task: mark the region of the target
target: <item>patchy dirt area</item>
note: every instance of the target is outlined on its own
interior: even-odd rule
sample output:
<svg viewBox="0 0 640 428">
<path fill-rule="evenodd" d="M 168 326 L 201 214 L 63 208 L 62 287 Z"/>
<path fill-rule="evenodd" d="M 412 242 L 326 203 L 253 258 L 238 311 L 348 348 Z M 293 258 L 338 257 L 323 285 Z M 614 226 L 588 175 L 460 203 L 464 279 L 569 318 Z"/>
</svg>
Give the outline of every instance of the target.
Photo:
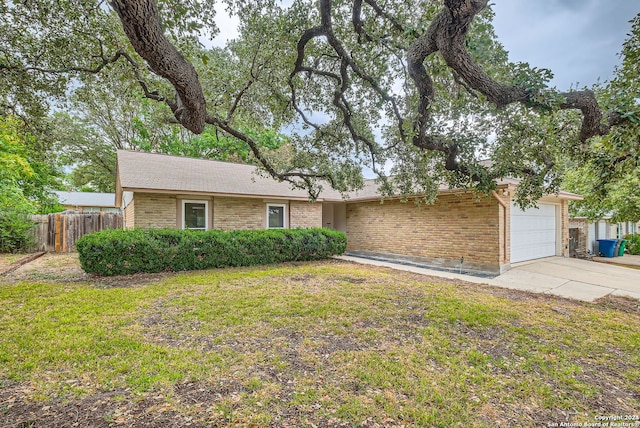
<svg viewBox="0 0 640 428">
<path fill-rule="evenodd" d="M 40 281 L 44 280 L 51 281 L 70 281 L 87 280 L 89 277 L 80 267 L 77 253 L 48 253 L 43 256 L 24 265 L 0 278 L 0 281 L 5 282 L 36 281 Z"/>
<path fill-rule="evenodd" d="M 40 257 L 45 253 L 39 251 L 38 253 L 26 254 L 0 254 L 0 277 L 6 275 L 15 270 L 21 266 L 30 262 Z"/>
<path fill-rule="evenodd" d="M 233 426 L 238 427 L 255 427 L 259 425 L 227 420 L 223 412 L 212 412 L 207 421 L 172 410 L 172 406 L 185 407 L 194 406 L 205 409 L 223 400 L 240 402 L 240 394 L 247 393 L 247 389 L 237 382 L 229 380 L 213 385 L 196 382 L 183 383 L 176 386 L 170 398 L 161 393 L 146 394 L 145 396 L 135 396 L 126 390 L 108 391 L 101 392 L 81 400 L 52 402 L 43 408 L 41 404 L 28 401 L 18 396 L 0 393 L 0 403 L 11 403 L 13 412 L 24 415 L 18 420 L 4 424 L 0 414 L 0 428 L 66 428 L 71 427 L 104 428 L 179 428 L 183 427 L 196 428 Z M 294 406 L 275 423 L 264 424 L 270 427 L 291 427 L 311 426 L 332 428 L 351 427 L 351 424 L 335 419 L 314 416 L 314 409 L 306 406 Z M 357 425 L 363 428 L 404 427 L 408 426 L 389 419 L 387 422 L 378 422 L 368 419 Z M 8 390 L 15 393 L 18 389 Z"/>
<path fill-rule="evenodd" d="M 47 253 L 43 256 L 30 262 L 7 274 L 0 277 L 0 284 L 5 283 L 13 283 L 25 281 L 43 282 L 86 282 L 94 285 L 97 287 L 124 287 L 147 284 L 151 282 L 155 282 L 174 274 L 170 273 L 148 274 L 142 274 L 108 277 L 100 277 L 88 274 L 81 269 L 77 253 Z"/>
<path fill-rule="evenodd" d="M 166 410 L 164 397 L 151 396 L 146 398 L 134 397 L 130 392 L 122 390 L 101 392 L 81 400 L 66 401 L 58 400 L 48 403 L 43 407 L 41 403 L 25 400 L 20 393 L 21 386 L 17 385 L 12 388 L 6 388 L 0 389 L 0 401 L 4 406 L 11 405 L 12 413 L 22 415 L 18 420 L 10 421 L 3 421 L 0 414 L 0 427 L 7 428 L 35 428 L 90 427 L 94 428 L 113 427 L 139 427 L 143 428 L 158 427 L 205 427 L 203 423 L 192 423 L 191 418 Z M 126 419 L 127 423 L 123 424 Z"/>
<path fill-rule="evenodd" d="M 16 262 L 28 256 L 28 254 L 0 254 L 0 271 L 8 267 L 15 262 Z"/>
</svg>

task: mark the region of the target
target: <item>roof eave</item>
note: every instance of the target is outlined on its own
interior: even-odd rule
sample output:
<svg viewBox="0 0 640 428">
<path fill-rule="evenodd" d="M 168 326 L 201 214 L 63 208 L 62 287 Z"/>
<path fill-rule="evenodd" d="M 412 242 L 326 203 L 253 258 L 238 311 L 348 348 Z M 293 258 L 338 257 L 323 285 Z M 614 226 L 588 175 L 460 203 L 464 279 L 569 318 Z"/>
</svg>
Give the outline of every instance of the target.
<svg viewBox="0 0 640 428">
<path fill-rule="evenodd" d="M 275 199 L 301 201 L 309 201 L 309 197 L 287 195 L 265 194 L 248 194 L 236 193 L 214 192 L 191 190 L 161 189 L 128 187 L 127 187 L 120 187 L 120 194 L 125 191 L 144 193 L 163 194 L 203 196 L 224 197 L 252 198 L 269 199 Z M 324 202 L 328 199 L 322 198 L 317 198 L 315 202 Z"/>
<path fill-rule="evenodd" d="M 325 202 L 367 202 L 385 200 L 396 200 L 401 199 L 404 197 L 397 195 L 385 197 L 378 195 L 377 196 L 355 197 L 344 199 L 325 198 Z M 547 195 L 542 198 L 555 198 L 569 200 L 574 200 L 576 201 L 585 199 L 582 195 L 562 191 L 555 195 Z M 453 194 L 464 193 L 467 191 L 463 189 L 442 189 L 438 191 L 438 196 Z M 509 184 L 501 184 L 496 188 L 501 189 L 515 188 Z M 421 195 L 415 194 L 407 196 L 407 198 L 412 198 L 421 197 Z"/>
<path fill-rule="evenodd" d="M 572 193 L 570 192 L 560 191 L 557 196 L 563 199 L 577 201 L 584 200 L 584 196 L 577 194 Z"/>
</svg>

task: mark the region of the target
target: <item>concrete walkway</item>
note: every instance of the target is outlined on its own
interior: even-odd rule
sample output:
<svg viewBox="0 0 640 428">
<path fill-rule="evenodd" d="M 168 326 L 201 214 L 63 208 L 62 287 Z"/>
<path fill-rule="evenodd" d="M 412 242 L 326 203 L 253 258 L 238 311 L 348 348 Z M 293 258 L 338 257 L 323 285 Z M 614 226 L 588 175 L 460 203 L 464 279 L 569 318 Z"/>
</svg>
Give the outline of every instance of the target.
<svg viewBox="0 0 640 428">
<path fill-rule="evenodd" d="M 339 259 L 365 264 L 388 267 L 394 269 L 450 279 L 455 279 L 480 284 L 487 284 L 507 288 L 555 295 L 568 298 L 590 302 L 602 297 L 609 295 L 625 296 L 640 299 L 640 270 L 572 258 L 553 257 L 514 264 L 510 270 L 503 274 L 492 279 L 423 268 L 350 256 L 341 256 Z"/>
<path fill-rule="evenodd" d="M 603 257 L 594 257 L 593 259 L 598 262 L 619 265 L 632 266 L 640 268 L 640 255 L 634 255 L 626 254 L 622 257 L 615 257 L 611 258 Z"/>
</svg>

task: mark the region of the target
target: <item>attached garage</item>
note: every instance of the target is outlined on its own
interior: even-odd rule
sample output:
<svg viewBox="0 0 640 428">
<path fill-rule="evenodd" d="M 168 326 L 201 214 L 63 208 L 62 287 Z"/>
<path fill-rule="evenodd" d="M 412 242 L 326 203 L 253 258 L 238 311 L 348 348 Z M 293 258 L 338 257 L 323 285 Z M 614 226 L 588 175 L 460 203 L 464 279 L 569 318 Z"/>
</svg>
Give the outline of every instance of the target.
<svg viewBox="0 0 640 428">
<path fill-rule="evenodd" d="M 537 208 L 530 208 L 523 210 L 511 203 L 510 234 L 510 241 L 511 245 L 510 262 L 513 263 L 529 260 L 553 256 L 557 255 L 557 243 L 559 238 L 557 229 L 558 205 L 540 203 Z"/>
</svg>

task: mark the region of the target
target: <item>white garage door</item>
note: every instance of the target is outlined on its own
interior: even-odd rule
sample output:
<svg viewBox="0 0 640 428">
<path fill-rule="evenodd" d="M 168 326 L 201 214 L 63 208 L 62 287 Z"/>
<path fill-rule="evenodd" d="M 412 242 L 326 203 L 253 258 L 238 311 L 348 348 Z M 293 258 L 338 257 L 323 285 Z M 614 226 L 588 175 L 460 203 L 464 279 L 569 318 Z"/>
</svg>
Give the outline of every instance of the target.
<svg viewBox="0 0 640 428">
<path fill-rule="evenodd" d="M 510 235 L 511 243 L 511 263 L 552 256 L 556 256 L 556 206 L 548 204 L 539 204 L 538 208 L 530 208 L 523 211 L 512 203 L 511 210 L 511 231 Z"/>
</svg>

